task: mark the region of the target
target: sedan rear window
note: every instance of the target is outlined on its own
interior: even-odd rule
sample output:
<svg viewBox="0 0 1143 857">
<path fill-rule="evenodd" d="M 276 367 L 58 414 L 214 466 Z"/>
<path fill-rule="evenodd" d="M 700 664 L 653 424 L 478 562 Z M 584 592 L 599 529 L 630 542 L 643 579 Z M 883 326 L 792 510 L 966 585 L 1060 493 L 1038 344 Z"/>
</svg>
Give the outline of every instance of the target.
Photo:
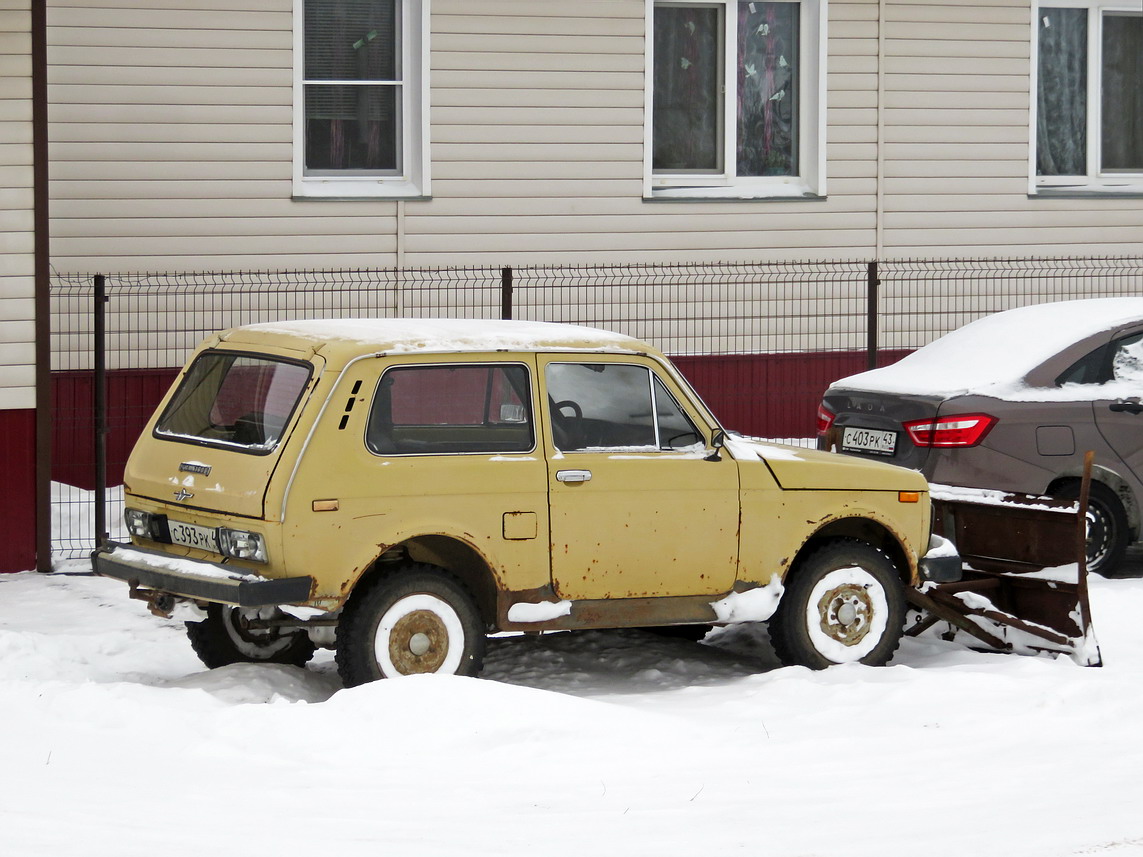
<svg viewBox="0 0 1143 857">
<path fill-rule="evenodd" d="M 162 438 L 229 447 L 255 454 L 267 454 L 275 448 L 310 379 L 310 365 L 261 356 L 226 352 L 206 352 L 195 360 L 169 404 L 156 424 L 155 435 Z"/>
</svg>

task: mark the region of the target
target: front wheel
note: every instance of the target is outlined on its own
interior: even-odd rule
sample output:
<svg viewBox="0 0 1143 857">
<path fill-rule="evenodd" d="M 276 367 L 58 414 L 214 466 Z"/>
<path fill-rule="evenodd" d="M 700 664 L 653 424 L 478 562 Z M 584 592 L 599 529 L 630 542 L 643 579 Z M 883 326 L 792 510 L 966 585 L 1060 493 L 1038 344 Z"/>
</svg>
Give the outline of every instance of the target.
<svg viewBox="0 0 1143 857">
<path fill-rule="evenodd" d="M 769 624 L 771 640 L 782 663 L 820 669 L 836 664 L 857 662 L 868 665 L 883 665 L 893 656 L 902 636 L 906 605 L 902 580 L 888 555 L 870 545 L 852 540 L 839 540 L 824 545 L 808 556 L 795 571 Z"/>
<path fill-rule="evenodd" d="M 371 583 L 346 606 L 338 626 L 336 659 L 340 676 L 347 688 L 379 679 L 426 673 L 476 676 L 483 665 L 485 637 L 478 610 L 466 588 L 444 570 L 425 564 L 410 564 Z"/>
<path fill-rule="evenodd" d="M 207 618 L 200 622 L 186 622 L 186 630 L 193 649 L 205 665 L 212 669 L 236 663 L 270 663 L 303 666 L 312 658 L 315 648 L 306 631 L 283 631 L 276 629 L 253 629 L 248 626 L 248 619 L 269 619 L 276 613 L 276 607 L 250 611 L 211 602 L 207 609 Z"/>
</svg>

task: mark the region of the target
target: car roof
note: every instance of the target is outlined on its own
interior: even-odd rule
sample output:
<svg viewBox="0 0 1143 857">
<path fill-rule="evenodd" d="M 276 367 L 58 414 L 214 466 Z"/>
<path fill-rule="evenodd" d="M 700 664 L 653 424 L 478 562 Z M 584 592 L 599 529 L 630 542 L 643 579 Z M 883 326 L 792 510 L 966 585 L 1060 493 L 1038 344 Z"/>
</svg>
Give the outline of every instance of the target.
<svg viewBox="0 0 1143 857">
<path fill-rule="evenodd" d="M 349 356 L 367 353 L 461 353 L 500 351 L 570 351 L 640 353 L 654 350 L 644 342 L 625 335 L 585 326 L 540 322 L 476 319 L 384 319 L 350 318 L 294 320 L 254 324 L 228 330 L 219 337 L 228 343 L 254 347 L 269 346 L 315 351 L 331 356 L 336 352 Z"/>
<path fill-rule="evenodd" d="M 893 365 L 861 373 L 835 382 L 836 388 L 904 394 L 952 396 L 973 392 L 1003 395 L 1017 387 L 1036 369 L 1069 346 L 1143 320 L 1143 298 L 1097 298 L 1032 305 L 989 315 L 961 327 L 908 355 Z"/>
</svg>

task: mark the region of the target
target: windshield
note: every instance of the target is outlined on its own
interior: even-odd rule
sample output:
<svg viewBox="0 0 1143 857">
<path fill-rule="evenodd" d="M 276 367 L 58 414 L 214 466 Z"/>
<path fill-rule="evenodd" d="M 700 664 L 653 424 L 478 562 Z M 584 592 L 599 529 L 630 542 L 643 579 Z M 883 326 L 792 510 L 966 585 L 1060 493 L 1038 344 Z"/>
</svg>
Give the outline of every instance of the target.
<svg viewBox="0 0 1143 857">
<path fill-rule="evenodd" d="M 256 454 L 267 454 L 276 447 L 310 377 L 309 365 L 267 357 L 227 352 L 206 352 L 195 360 L 156 426 L 155 434 L 160 437 L 234 448 Z"/>
</svg>

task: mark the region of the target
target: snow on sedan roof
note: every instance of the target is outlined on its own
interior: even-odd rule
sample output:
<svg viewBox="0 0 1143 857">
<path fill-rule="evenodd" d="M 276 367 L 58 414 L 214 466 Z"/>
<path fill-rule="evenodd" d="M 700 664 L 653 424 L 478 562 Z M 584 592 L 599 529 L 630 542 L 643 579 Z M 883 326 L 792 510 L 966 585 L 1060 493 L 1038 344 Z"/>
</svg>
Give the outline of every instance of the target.
<svg viewBox="0 0 1143 857">
<path fill-rule="evenodd" d="M 1047 303 L 1018 308 L 990 315 L 961 327 L 908 355 L 893 365 L 847 377 L 835 382 L 835 387 L 892 393 L 953 396 L 969 392 L 1012 393 L 1022 386 L 1022 379 L 1032 370 L 1070 344 L 1120 325 L 1143 319 L 1143 298 L 1104 298 Z"/>
<path fill-rule="evenodd" d="M 585 326 L 542 322 L 460 319 L 365 319 L 320 319 L 271 322 L 249 325 L 239 330 L 270 334 L 284 334 L 315 342 L 335 342 L 361 344 L 391 352 L 440 352 L 486 350 L 535 350 L 545 348 L 603 349 L 614 348 L 629 351 L 643 347 L 643 343 L 628 336 Z"/>
</svg>

